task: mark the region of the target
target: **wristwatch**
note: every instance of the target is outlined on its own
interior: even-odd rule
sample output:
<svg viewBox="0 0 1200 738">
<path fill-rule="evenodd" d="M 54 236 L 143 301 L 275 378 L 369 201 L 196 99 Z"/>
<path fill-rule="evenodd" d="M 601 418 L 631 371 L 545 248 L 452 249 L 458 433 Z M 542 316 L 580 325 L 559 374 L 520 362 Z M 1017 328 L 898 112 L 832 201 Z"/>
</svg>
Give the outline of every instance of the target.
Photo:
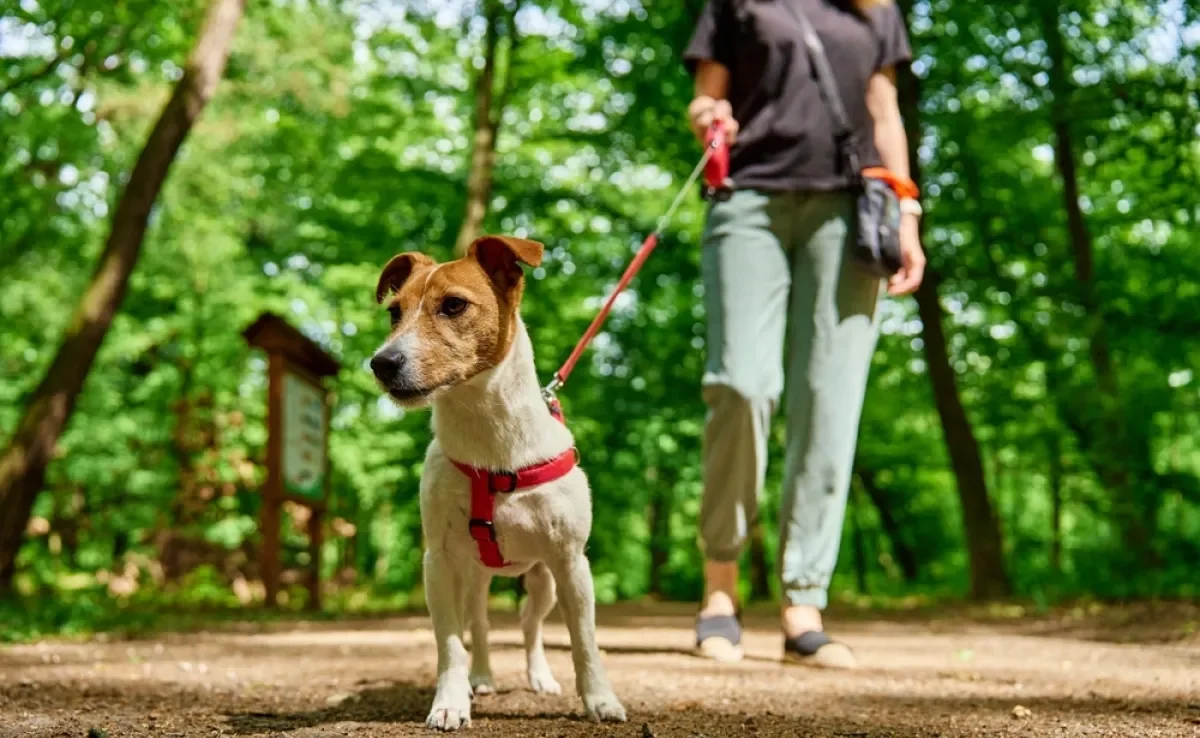
<svg viewBox="0 0 1200 738">
<path fill-rule="evenodd" d="M 919 201 L 914 198 L 902 198 L 899 202 L 899 209 L 902 214 L 907 214 L 919 217 L 923 214 L 923 210 Z"/>
</svg>

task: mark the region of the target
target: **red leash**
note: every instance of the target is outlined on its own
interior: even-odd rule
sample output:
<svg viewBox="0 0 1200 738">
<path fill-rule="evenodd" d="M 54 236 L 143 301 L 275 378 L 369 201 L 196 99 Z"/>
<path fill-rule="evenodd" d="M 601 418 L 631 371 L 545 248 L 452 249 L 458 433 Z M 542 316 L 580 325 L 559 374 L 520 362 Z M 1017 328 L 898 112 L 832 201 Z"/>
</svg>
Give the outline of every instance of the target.
<svg viewBox="0 0 1200 738">
<path fill-rule="evenodd" d="M 730 157 L 723 124 L 715 121 L 707 133 L 704 154 L 666 212 L 643 242 L 635 256 L 626 269 L 619 282 L 568 357 L 542 392 L 554 416 L 562 419 L 562 410 L 556 396 L 557 391 L 563 387 L 577 363 L 608 317 L 616 300 L 640 270 L 654 250 L 663 231 L 676 211 L 684 196 L 703 171 L 705 182 L 702 192 L 704 197 L 710 199 L 726 199 L 733 189 L 729 177 Z"/>
<path fill-rule="evenodd" d="M 714 124 L 707 133 L 705 153 L 654 230 L 644 241 L 615 288 L 565 362 L 542 392 L 552 415 L 561 422 L 566 422 L 556 393 L 564 384 L 580 358 L 607 318 L 616 300 L 640 270 L 656 247 L 661 234 L 685 195 L 703 170 L 706 182 L 703 191 L 704 197 L 723 199 L 731 192 L 731 183 L 728 179 L 729 153 L 722 124 Z M 455 461 L 451 461 L 470 481 L 470 516 L 467 530 L 477 546 L 480 561 L 487 567 L 500 568 L 509 564 L 500 550 L 494 522 L 497 495 L 507 494 L 558 480 L 574 469 L 578 462 L 576 450 L 572 447 L 552 460 L 510 472 L 501 472 L 475 467 Z"/>
</svg>

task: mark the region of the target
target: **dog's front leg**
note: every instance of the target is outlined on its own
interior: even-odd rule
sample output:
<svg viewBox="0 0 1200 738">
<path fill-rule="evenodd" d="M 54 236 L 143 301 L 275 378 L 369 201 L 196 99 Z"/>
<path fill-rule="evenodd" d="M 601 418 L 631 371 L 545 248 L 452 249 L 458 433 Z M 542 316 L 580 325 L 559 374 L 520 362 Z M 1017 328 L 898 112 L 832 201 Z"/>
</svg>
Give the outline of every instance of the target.
<svg viewBox="0 0 1200 738">
<path fill-rule="evenodd" d="M 552 565 L 552 571 L 557 582 L 561 605 L 570 634 L 577 688 L 589 717 L 596 721 L 622 722 L 626 720 L 625 710 L 614 693 L 601 661 L 595 638 L 595 608 L 593 583 L 589 562 L 581 551 Z"/>
<path fill-rule="evenodd" d="M 495 687 L 489 661 L 488 638 L 488 598 L 492 575 L 481 570 L 476 566 L 470 566 L 467 575 L 466 596 L 467 600 L 466 609 L 470 623 L 471 641 L 471 662 L 469 682 L 475 696 L 495 693 Z"/>
<path fill-rule="evenodd" d="M 546 694 L 561 694 L 561 688 L 551 672 L 544 650 L 543 637 L 543 621 L 556 604 L 555 580 L 545 564 L 537 563 L 524 575 L 528 595 L 521 608 L 520 620 L 522 628 L 527 658 L 527 671 L 530 688 L 535 692 Z"/>
<path fill-rule="evenodd" d="M 471 689 L 468 676 L 468 655 L 462 640 L 464 592 L 462 579 L 442 556 L 426 551 L 424 558 L 424 574 L 425 594 L 433 625 L 437 645 L 438 677 L 435 698 L 426 722 L 427 727 L 439 730 L 451 731 L 470 726 Z"/>
</svg>

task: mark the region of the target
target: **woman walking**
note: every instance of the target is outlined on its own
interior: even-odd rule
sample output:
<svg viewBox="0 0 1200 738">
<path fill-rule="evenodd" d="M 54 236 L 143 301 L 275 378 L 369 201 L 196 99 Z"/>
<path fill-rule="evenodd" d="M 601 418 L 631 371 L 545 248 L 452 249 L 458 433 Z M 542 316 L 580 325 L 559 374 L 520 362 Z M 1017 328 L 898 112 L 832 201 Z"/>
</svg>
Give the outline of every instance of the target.
<svg viewBox="0 0 1200 738">
<path fill-rule="evenodd" d="M 715 120 L 723 123 L 731 148 L 732 197 L 711 206 L 703 239 L 703 273 L 708 321 L 704 398 L 709 410 L 704 439 L 704 494 L 699 524 L 707 590 L 695 625 L 699 652 L 724 662 L 741 658 L 736 565 L 754 520 L 766 470 L 770 420 L 783 394 L 787 428 L 778 567 L 783 597 L 781 613 L 785 660 L 834 667 L 854 667 L 852 651 L 825 635 L 821 614 L 838 552 L 867 377 L 877 338 L 881 280 L 853 260 L 856 172 L 848 171 L 845 146 L 852 147 L 863 167 L 882 166 L 911 187 L 906 137 L 897 103 L 895 68 L 911 58 L 902 16 L 888 0 L 708 0 L 684 57 L 695 81 L 695 98 L 687 108 L 691 126 L 701 140 Z M 916 199 L 902 199 L 900 239 L 903 266 L 886 284 L 890 295 L 906 295 L 919 288 L 924 268 Z M 853 136 L 841 142 L 802 33 L 806 23 L 822 42 Z"/>
</svg>

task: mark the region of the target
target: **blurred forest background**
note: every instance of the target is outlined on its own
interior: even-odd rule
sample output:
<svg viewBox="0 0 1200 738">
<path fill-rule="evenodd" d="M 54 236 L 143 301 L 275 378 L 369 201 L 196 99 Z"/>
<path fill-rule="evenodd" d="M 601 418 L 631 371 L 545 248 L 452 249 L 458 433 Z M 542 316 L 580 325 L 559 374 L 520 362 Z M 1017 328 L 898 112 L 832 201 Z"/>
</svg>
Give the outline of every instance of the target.
<svg viewBox="0 0 1200 738">
<path fill-rule="evenodd" d="M 0 451 L 0 561 L 9 621 L 52 630 L 153 606 L 241 608 L 262 598 L 255 547 L 265 455 L 265 361 L 239 334 L 264 309 L 282 314 L 341 360 L 331 438 L 332 495 L 320 565 L 331 613 L 420 605 L 420 528 L 416 493 L 429 416 L 402 412 L 381 398 L 364 364 L 388 328 L 372 294 L 379 268 L 394 253 L 417 248 L 443 259 L 479 230 L 523 234 L 548 244 L 547 263 L 532 272 L 524 307 L 544 379 L 557 367 L 699 156 L 683 115 L 692 87 L 679 60 L 702 0 L 256 0 L 200 0 L 4 0 L 0 21 Z M 1200 6 L 1196 0 L 901 0 L 917 55 L 900 88 L 925 195 L 929 279 L 915 299 L 890 300 L 869 393 L 834 598 L 883 603 L 898 598 L 1191 598 L 1200 595 L 1200 463 L 1199 331 L 1200 101 L 1197 84 Z M 702 586 L 694 526 L 699 504 L 703 325 L 697 246 L 704 204 L 693 195 L 577 372 L 563 399 L 594 488 L 593 564 L 599 600 L 698 598 Z M 764 517 L 746 557 L 746 596 L 771 597 L 779 465 L 773 464 Z M 289 507 L 285 525 L 288 607 L 301 604 L 305 511 Z M 201 115 L 206 82 L 228 51 L 228 65 Z M 40 443 L 49 462 L 42 480 L 27 467 Z M 53 429 L 78 384 L 83 386 L 60 435 Z M 106 332 L 105 322 L 130 268 L 129 286 Z M 136 226 L 139 206 L 150 213 L 144 240 Z M 155 185 L 183 140 L 157 199 Z"/>
</svg>

